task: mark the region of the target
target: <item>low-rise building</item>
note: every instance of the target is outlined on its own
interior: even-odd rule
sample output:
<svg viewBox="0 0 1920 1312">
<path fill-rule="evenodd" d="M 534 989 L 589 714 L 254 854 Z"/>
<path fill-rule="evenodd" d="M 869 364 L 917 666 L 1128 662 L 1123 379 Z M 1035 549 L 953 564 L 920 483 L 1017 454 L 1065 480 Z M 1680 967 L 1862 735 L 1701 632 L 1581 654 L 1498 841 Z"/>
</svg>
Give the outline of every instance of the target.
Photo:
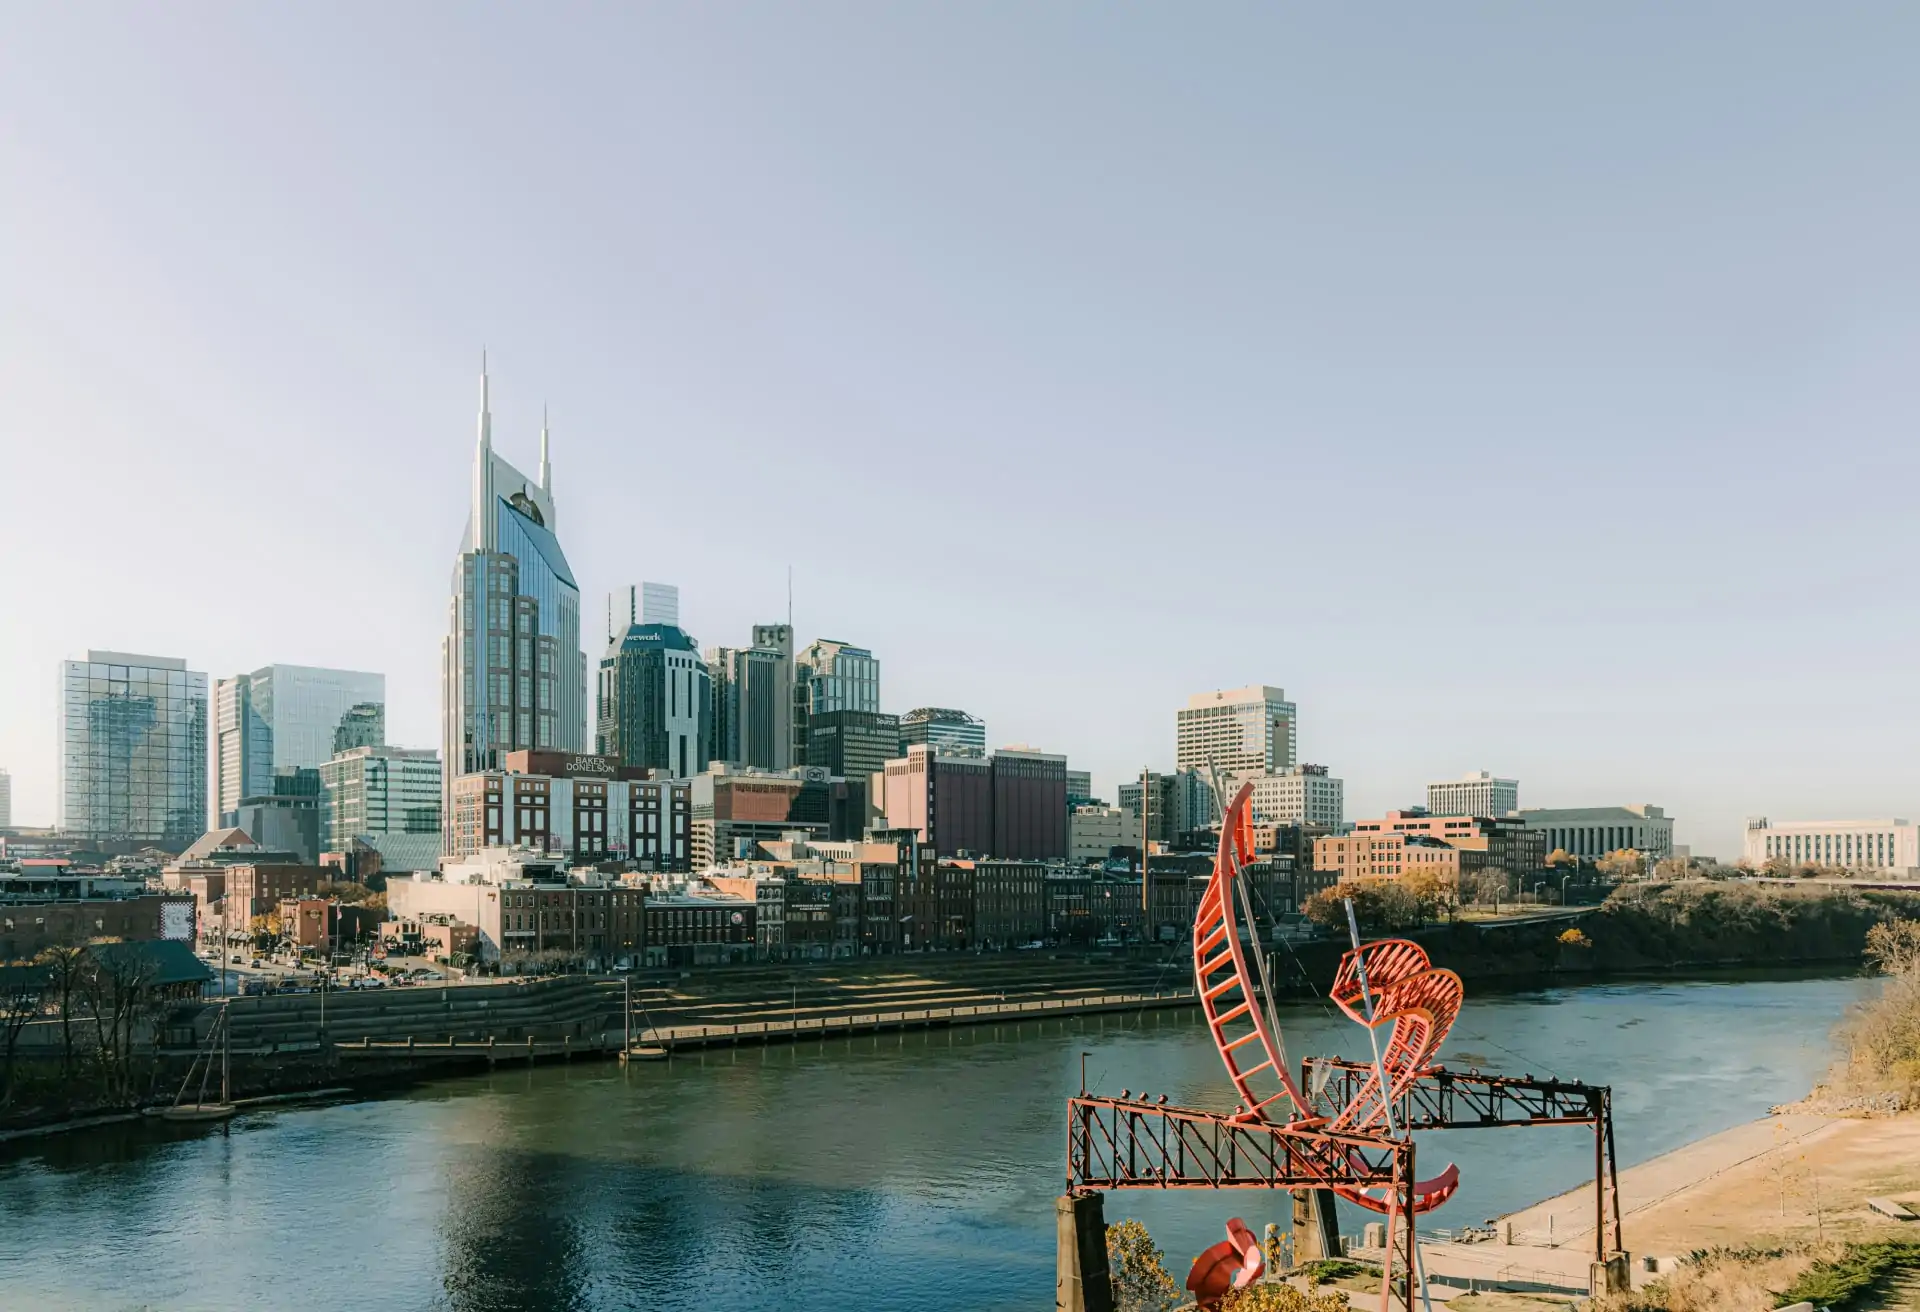
<svg viewBox="0 0 1920 1312">
<path fill-rule="evenodd" d="M 225 914 L 231 931 L 244 930 L 254 918 L 277 910 L 281 902 L 290 898 L 310 896 L 330 881 L 330 872 L 320 866 L 258 863 L 236 863 L 225 868 Z"/>
<path fill-rule="evenodd" d="M 297 949 L 332 951 L 376 937 L 385 918 L 384 911 L 331 898 L 304 897 L 283 900 L 278 907 L 282 936 Z"/>
<path fill-rule="evenodd" d="M 1659 807 L 1647 803 L 1624 806 L 1522 810 L 1518 814 L 1528 828 L 1544 830 L 1549 853 L 1558 850 L 1576 857 L 1594 859 L 1616 851 L 1633 850 L 1657 861 L 1673 854 L 1673 820 Z"/>
<path fill-rule="evenodd" d="M 1873 820 L 1772 822 L 1763 816 L 1747 821 L 1743 856 L 1752 866 L 1769 868 L 1817 866 L 1891 875 L 1920 874 L 1920 827 L 1900 818 Z"/>
<path fill-rule="evenodd" d="M 1088 804 L 1075 807 L 1069 818 L 1069 859 L 1075 862 L 1104 861 L 1110 858 L 1116 849 L 1130 849 L 1137 854 L 1139 847 L 1139 822 L 1137 814 L 1119 807 Z"/>
<path fill-rule="evenodd" d="M 1241 777 L 1240 782 L 1252 782 L 1253 792 L 1250 803 L 1256 823 L 1308 825 L 1336 830 L 1344 821 L 1344 784 L 1323 765 L 1303 764 L 1263 774 Z"/>
<path fill-rule="evenodd" d="M 195 929 L 195 906 L 192 898 L 179 892 L 148 893 L 142 888 L 95 873 L 77 872 L 70 874 L 0 876 L 0 963 L 30 959 L 49 946 L 78 946 L 94 939 L 113 938 L 134 941 L 178 940 L 191 943 Z"/>
<path fill-rule="evenodd" d="M 1487 863 L 1484 851 L 1461 849 L 1430 835 L 1397 831 L 1361 831 L 1347 835 L 1322 837 L 1315 840 L 1314 867 L 1338 880 L 1355 879 L 1396 879 L 1417 869 L 1432 869 L 1453 880 L 1484 867 Z"/>
<path fill-rule="evenodd" d="M 1549 851 L 1544 831 L 1528 828 L 1518 817 L 1450 816 L 1432 815 L 1421 809 L 1391 811 L 1383 818 L 1355 823 L 1352 835 L 1399 832 L 1438 840 L 1461 850 L 1481 853 L 1463 868 L 1468 871 L 1494 866 L 1521 876 L 1544 868 Z"/>
<path fill-rule="evenodd" d="M 670 966 L 743 963 L 754 959 L 756 946 L 755 901 L 716 893 L 669 893 L 646 897 L 645 955 L 648 966 Z"/>
</svg>

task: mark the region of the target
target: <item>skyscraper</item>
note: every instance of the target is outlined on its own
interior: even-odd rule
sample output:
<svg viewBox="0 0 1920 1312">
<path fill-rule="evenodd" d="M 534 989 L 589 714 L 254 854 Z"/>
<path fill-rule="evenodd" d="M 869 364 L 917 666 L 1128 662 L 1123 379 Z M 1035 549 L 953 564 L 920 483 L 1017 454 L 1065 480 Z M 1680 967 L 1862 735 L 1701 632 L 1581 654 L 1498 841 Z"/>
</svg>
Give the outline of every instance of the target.
<svg viewBox="0 0 1920 1312">
<path fill-rule="evenodd" d="M 384 734 L 385 677 L 381 674 L 277 664 L 216 681 L 214 695 L 215 754 L 210 827 L 239 826 L 238 814 L 243 799 L 275 795 L 275 774 L 292 769 L 315 770 L 347 745 L 379 745 Z"/>
<path fill-rule="evenodd" d="M 670 606 L 663 604 L 658 584 L 644 584 L 644 590 L 629 588 L 627 624 L 609 632 L 607 649 L 599 663 L 596 751 L 625 765 L 664 771 L 679 779 L 706 769 L 711 751 L 713 707 L 711 677 L 693 639 L 677 626 L 677 589 Z M 642 597 L 658 620 L 645 620 Z"/>
<path fill-rule="evenodd" d="M 499 768 L 507 751 L 537 749 L 581 752 L 586 742 L 587 662 L 580 644 L 579 588 L 559 543 L 549 455 L 549 435 L 543 420 L 538 481 L 530 480 L 493 450 L 487 376 L 483 361 L 478 439 L 473 465 L 469 519 L 453 574 L 448 633 L 442 650 L 442 728 L 443 798 L 453 796 L 453 780 L 464 774 Z"/>
<path fill-rule="evenodd" d="M 794 692 L 792 634 L 787 624 L 755 625 L 752 648 L 712 648 L 706 655 L 713 687 L 713 759 L 763 769 L 784 770 L 794 766 L 793 735 Z"/>
<path fill-rule="evenodd" d="M 1177 717 L 1176 766 L 1181 769 L 1204 769 L 1210 765 L 1224 778 L 1240 777 L 1284 770 L 1297 763 L 1297 710 L 1280 688 L 1256 685 L 1236 690 L 1210 692 L 1193 696 Z"/>
<path fill-rule="evenodd" d="M 0 830 L 12 828 L 11 783 L 10 775 L 5 769 L 0 769 Z"/>
<path fill-rule="evenodd" d="M 185 847 L 203 832 L 206 814 L 208 702 L 206 673 L 188 670 L 183 660 L 107 651 L 89 651 L 85 659 L 62 662 L 58 828 L 83 841 L 101 843 L 155 843 Z"/>
<path fill-rule="evenodd" d="M 859 718 L 850 721 L 839 717 L 830 723 L 842 728 L 850 724 L 871 728 L 878 726 L 880 665 L 869 650 L 836 640 L 818 639 L 796 656 L 794 671 L 793 763 L 831 767 L 826 759 L 816 759 L 816 740 L 824 744 L 837 740 L 837 729 L 823 737 L 815 732 L 816 722 L 823 727 L 830 722 L 820 717 L 838 716 L 842 711 L 859 713 Z M 898 742 L 889 745 L 882 762 L 898 755 Z"/>
</svg>

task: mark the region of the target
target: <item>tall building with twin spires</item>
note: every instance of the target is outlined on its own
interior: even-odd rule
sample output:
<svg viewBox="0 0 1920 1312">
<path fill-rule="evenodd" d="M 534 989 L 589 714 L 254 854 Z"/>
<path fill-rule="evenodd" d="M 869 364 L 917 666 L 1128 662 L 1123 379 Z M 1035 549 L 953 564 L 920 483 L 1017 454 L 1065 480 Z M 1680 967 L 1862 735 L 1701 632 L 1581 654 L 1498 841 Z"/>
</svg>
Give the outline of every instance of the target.
<svg viewBox="0 0 1920 1312">
<path fill-rule="evenodd" d="M 528 478 L 493 450 L 487 376 L 483 359 L 478 439 L 473 465 L 469 520 L 453 573 L 448 632 L 442 650 L 442 738 L 443 798 L 454 797 L 453 781 L 462 775 L 502 768 L 506 752 L 529 749 L 582 753 L 586 745 L 587 663 L 580 643 L 580 591 L 557 537 L 547 427 L 542 424 L 538 481 Z M 442 842 L 449 838 L 452 808 L 446 807 Z"/>
</svg>

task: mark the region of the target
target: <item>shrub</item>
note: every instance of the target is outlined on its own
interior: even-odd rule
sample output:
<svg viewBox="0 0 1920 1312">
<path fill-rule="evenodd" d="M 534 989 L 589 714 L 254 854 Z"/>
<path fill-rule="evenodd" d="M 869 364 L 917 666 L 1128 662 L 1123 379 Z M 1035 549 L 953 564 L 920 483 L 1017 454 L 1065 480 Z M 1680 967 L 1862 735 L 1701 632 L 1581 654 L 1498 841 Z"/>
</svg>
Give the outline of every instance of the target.
<svg viewBox="0 0 1920 1312">
<path fill-rule="evenodd" d="M 1164 1312 L 1180 1301 L 1181 1291 L 1165 1268 L 1163 1251 L 1155 1244 L 1145 1226 L 1137 1220 L 1126 1220 L 1106 1227 L 1109 1273 L 1118 1312 Z"/>
<path fill-rule="evenodd" d="M 1219 1305 L 1220 1312 L 1345 1312 L 1351 1305 L 1345 1292 L 1334 1289 L 1318 1289 L 1303 1291 L 1289 1285 L 1277 1283 L 1262 1283 L 1240 1290 L 1230 1291 Z"/>
</svg>

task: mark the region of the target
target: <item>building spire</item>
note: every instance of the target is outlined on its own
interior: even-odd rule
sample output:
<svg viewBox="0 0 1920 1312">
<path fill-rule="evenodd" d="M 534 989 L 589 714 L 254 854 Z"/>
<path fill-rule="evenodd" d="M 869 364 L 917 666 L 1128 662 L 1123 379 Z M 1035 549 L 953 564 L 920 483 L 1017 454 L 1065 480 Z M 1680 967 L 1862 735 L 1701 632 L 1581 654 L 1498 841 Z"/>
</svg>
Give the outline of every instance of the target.
<svg viewBox="0 0 1920 1312">
<path fill-rule="evenodd" d="M 542 424 L 540 443 L 540 457 L 538 477 L 540 488 L 550 496 L 552 491 L 549 451 L 549 436 L 546 407 L 543 403 Z"/>
<path fill-rule="evenodd" d="M 472 482 L 470 549 L 478 551 L 494 550 L 493 461 L 491 446 L 491 422 L 486 354 L 483 347 L 477 449 L 475 454 Z"/>
<path fill-rule="evenodd" d="M 489 387 L 486 353 L 483 347 L 480 382 L 479 431 L 478 435 L 479 445 L 484 448 L 490 448 L 490 420 Z"/>
</svg>

